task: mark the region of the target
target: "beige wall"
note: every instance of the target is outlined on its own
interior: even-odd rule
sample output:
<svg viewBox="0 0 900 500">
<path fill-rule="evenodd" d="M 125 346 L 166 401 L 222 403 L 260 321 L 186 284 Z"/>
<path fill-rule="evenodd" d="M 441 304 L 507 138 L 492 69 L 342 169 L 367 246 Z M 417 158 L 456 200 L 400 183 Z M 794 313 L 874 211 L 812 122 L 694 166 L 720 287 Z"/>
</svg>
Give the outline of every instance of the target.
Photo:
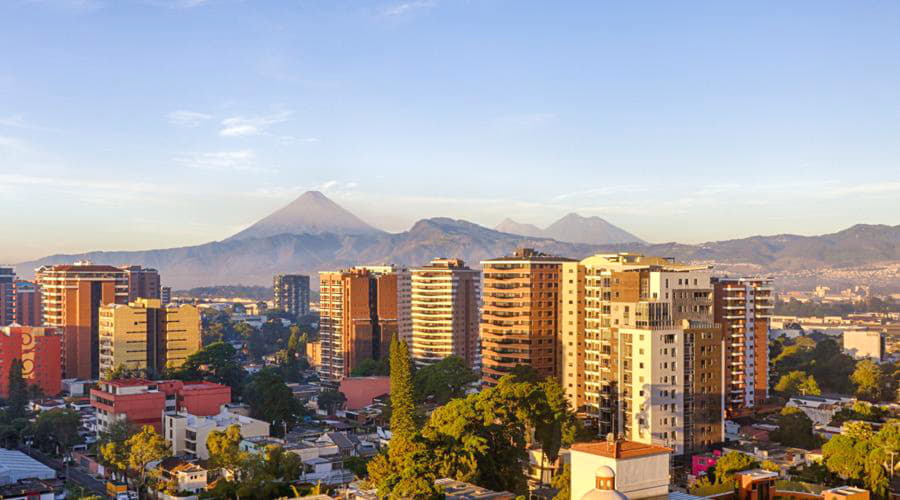
<svg viewBox="0 0 900 500">
<path fill-rule="evenodd" d="M 669 481 L 669 454 L 648 455 L 629 459 L 615 459 L 596 454 L 580 451 L 573 449 L 571 453 L 571 498 L 576 499 L 582 498 L 586 493 L 595 487 L 596 479 L 596 470 L 602 466 L 608 466 L 616 473 L 615 488 L 630 499 L 639 499 L 658 496 L 664 496 L 668 494 Z"/>
</svg>

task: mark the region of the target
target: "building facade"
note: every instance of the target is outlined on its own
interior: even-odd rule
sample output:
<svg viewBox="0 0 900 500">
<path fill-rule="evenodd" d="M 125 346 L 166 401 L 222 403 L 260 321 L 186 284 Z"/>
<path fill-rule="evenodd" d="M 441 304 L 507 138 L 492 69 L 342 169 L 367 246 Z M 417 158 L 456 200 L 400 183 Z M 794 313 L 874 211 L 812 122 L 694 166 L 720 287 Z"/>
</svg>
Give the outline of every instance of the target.
<svg viewBox="0 0 900 500">
<path fill-rule="evenodd" d="M 16 275 L 13 267 L 0 267 L 0 326 L 8 325 L 15 322 L 16 306 L 15 286 L 16 280 Z"/>
<path fill-rule="evenodd" d="M 15 322 L 21 325 L 28 326 L 39 326 L 43 324 L 43 315 L 41 294 L 40 287 L 36 284 L 32 282 L 21 280 L 15 282 L 15 301 L 16 303 Z"/>
<path fill-rule="evenodd" d="M 544 254 L 528 248 L 516 249 L 512 256 L 482 261 L 483 277 L 482 289 L 483 297 L 482 314 L 480 327 L 482 371 L 483 381 L 488 386 L 496 385 L 501 377 L 507 374 L 518 365 L 531 366 L 543 377 L 559 377 L 561 352 L 559 333 L 562 264 L 574 260 Z"/>
<path fill-rule="evenodd" d="M 22 363 L 22 373 L 24 378 L 29 385 L 38 385 L 47 396 L 54 396 L 60 393 L 62 386 L 62 375 L 60 359 L 61 354 L 62 338 L 59 329 L 51 327 L 14 326 L 0 327 L 0 397 L 8 397 L 9 372 L 13 359 L 19 359 Z"/>
<path fill-rule="evenodd" d="M 463 260 L 439 258 L 431 261 L 429 265 L 411 269 L 410 310 L 412 331 L 410 347 L 412 360 L 419 366 L 432 364 L 452 355 L 462 358 L 469 367 L 476 367 L 479 355 L 479 293 L 480 272 L 466 266 Z"/>
<path fill-rule="evenodd" d="M 189 356 L 201 349 L 201 322 L 199 309 L 194 305 L 162 306 L 160 299 L 138 299 L 126 305 L 112 304 L 101 306 L 99 312 L 99 329 L 100 371 L 101 375 L 120 367 L 131 369 L 144 369 L 156 374 L 161 373 L 167 368 L 176 368 L 181 366 Z"/>
<path fill-rule="evenodd" d="M 163 412 L 181 411 L 200 416 L 217 415 L 223 406 L 231 402 L 231 387 L 210 382 L 199 382 L 187 383 L 176 380 L 155 381 L 144 379 L 121 379 L 110 381 L 101 381 L 96 388 L 90 389 L 91 406 L 97 409 L 97 434 L 107 431 L 112 423 L 119 420 L 127 420 L 139 426 L 152 425 L 158 431 L 162 431 L 162 420 Z"/>
<path fill-rule="evenodd" d="M 856 359 L 863 359 L 867 358 L 881 363 L 885 355 L 886 342 L 884 334 L 879 331 L 852 331 L 848 330 L 843 332 L 842 339 L 844 352 Z"/>
<path fill-rule="evenodd" d="M 393 335 L 398 334 L 402 319 L 403 307 L 400 303 L 403 281 L 408 280 L 409 272 L 390 266 L 366 266 L 333 272 L 320 272 L 320 328 L 321 360 L 318 373 L 330 380 L 338 380 L 349 375 L 362 360 L 386 358 L 389 354 L 390 341 Z"/>
<path fill-rule="evenodd" d="M 309 276 L 296 274 L 278 274 L 273 279 L 273 295 L 274 307 L 290 314 L 298 318 L 309 314 L 310 292 L 310 281 Z"/>
<path fill-rule="evenodd" d="M 188 411 L 175 411 L 167 412 L 164 418 L 163 435 L 170 444 L 174 455 L 200 459 L 205 460 L 209 459 L 209 452 L 206 443 L 209 434 L 214 431 L 225 431 L 230 425 L 236 425 L 240 427 L 241 436 L 246 439 L 263 436 L 269 436 L 270 423 L 224 410 L 213 415 L 204 416 L 192 414 Z"/>
<path fill-rule="evenodd" d="M 721 359 L 721 327 L 713 323 L 713 298 L 709 267 L 687 265 L 665 258 L 623 253 L 595 255 L 581 261 L 562 263 L 560 338 L 563 353 L 561 365 L 563 387 L 572 407 L 584 415 L 596 419 L 602 435 L 609 433 L 639 442 L 671 447 L 680 456 L 706 440 L 722 441 L 709 436 L 721 433 L 722 409 L 720 388 L 717 393 L 720 403 L 715 411 L 693 404 L 695 386 L 705 388 L 714 386 L 713 382 L 706 383 L 717 351 Z M 719 342 L 719 351 L 708 346 Z M 694 384 L 701 375 L 705 384 Z"/>
<path fill-rule="evenodd" d="M 768 399 L 768 335 L 770 319 L 774 308 L 772 280 L 761 278 L 734 278 L 721 277 L 712 279 L 715 292 L 715 322 L 722 325 L 725 338 L 725 362 L 726 408 L 728 416 L 745 415 Z"/>
<path fill-rule="evenodd" d="M 128 285 L 128 302 L 134 301 L 140 298 L 151 299 L 160 299 L 160 276 L 157 270 L 136 265 L 119 267 L 126 273 Z"/>
<path fill-rule="evenodd" d="M 36 281 L 41 288 L 44 325 L 63 328 L 62 366 L 64 378 L 97 379 L 99 375 L 99 309 L 101 305 L 113 303 L 120 304 L 127 303 L 129 291 L 127 274 L 122 270 L 113 266 L 95 265 L 88 262 L 79 262 L 71 265 L 42 266 L 36 273 Z"/>
</svg>

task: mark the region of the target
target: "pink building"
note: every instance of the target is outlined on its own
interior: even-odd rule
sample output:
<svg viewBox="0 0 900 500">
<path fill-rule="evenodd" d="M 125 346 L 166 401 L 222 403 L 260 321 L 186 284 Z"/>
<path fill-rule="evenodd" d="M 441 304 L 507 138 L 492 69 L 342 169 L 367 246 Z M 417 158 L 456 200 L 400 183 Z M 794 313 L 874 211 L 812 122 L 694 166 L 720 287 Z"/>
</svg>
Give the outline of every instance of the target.
<svg viewBox="0 0 900 500">
<path fill-rule="evenodd" d="M 695 455 L 692 458 L 691 474 L 694 476 L 698 476 L 702 473 L 706 472 L 717 463 L 722 454 L 720 450 L 715 450 L 710 453 Z"/>
<path fill-rule="evenodd" d="M 362 408 L 371 404 L 374 398 L 390 393 L 390 378 L 386 376 L 373 376 L 371 377 L 351 377 L 343 378 L 340 383 L 339 391 L 345 395 L 347 399 L 344 409 L 353 410 Z"/>
</svg>

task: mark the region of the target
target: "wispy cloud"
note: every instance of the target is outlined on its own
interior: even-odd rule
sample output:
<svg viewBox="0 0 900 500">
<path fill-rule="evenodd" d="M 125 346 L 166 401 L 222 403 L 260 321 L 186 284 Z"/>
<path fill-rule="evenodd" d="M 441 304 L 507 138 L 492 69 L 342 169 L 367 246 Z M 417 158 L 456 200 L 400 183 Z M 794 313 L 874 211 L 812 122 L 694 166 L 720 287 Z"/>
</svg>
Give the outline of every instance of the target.
<svg viewBox="0 0 900 500">
<path fill-rule="evenodd" d="M 612 185 L 602 187 L 585 189 L 561 194 L 554 196 L 553 199 L 559 201 L 575 198 L 590 196 L 618 194 L 630 194 L 644 192 L 649 190 L 648 186 L 638 185 Z"/>
<path fill-rule="evenodd" d="M 437 0 L 411 0 L 408 1 L 390 4 L 381 9 L 380 14 L 385 17 L 396 17 L 408 15 L 414 12 L 430 8 L 437 6 Z"/>
<path fill-rule="evenodd" d="M 257 165 L 257 156 L 255 151 L 250 149 L 235 151 L 192 153 L 176 157 L 174 161 L 186 167 L 205 170 L 255 172 L 260 173 L 267 172 L 269 173 L 277 171 L 274 169 L 261 167 Z"/>
<path fill-rule="evenodd" d="M 75 10 L 91 10 L 102 6 L 104 4 L 99 0 L 27 0 L 28 3 L 45 5 L 53 7 Z"/>
<path fill-rule="evenodd" d="M 62 130 L 50 127 L 47 127 L 30 123 L 26 121 L 23 115 L 15 115 L 11 116 L 0 117 L 0 126 L 34 131 L 55 132 L 62 132 Z"/>
<path fill-rule="evenodd" d="M 206 121 L 212 118 L 213 116 L 205 113 L 185 110 L 178 110 L 168 113 L 167 116 L 168 120 L 171 124 L 182 127 L 193 128 L 197 127 Z"/>
<path fill-rule="evenodd" d="M 266 133 L 266 129 L 272 125 L 288 121 L 293 113 L 292 111 L 283 111 L 269 115 L 256 117 L 235 116 L 224 119 L 221 123 L 222 127 L 218 134 L 225 137 L 238 137 L 262 135 Z"/>
</svg>

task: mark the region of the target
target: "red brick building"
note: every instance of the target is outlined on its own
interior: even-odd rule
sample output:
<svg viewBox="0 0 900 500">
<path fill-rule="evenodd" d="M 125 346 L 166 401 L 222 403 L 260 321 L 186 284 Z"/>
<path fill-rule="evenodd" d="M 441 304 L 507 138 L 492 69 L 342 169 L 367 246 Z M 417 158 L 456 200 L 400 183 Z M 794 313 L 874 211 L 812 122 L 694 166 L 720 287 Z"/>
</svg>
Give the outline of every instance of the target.
<svg viewBox="0 0 900 500">
<path fill-rule="evenodd" d="M 164 411 L 181 411 L 200 416 L 210 416 L 218 414 L 222 405 L 231 402 L 231 392 L 230 387 L 210 382 L 184 382 L 176 380 L 154 381 L 143 379 L 122 379 L 99 382 L 98 387 L 91 390 L 91 405 L 97 409 L 98 432 L 105 431 L 112 422 L 124 418 L 137 425 L 153 425 L 158 431 L 162 431 L 162 416 Z"/>
<path fill-rule="evenodd" d="M 0 397 L 8 397 L 8 383 L 9 371 L 14 359 L 21 359 L 23 366 L 23 376 L 28 384 L 33 384 L 39 386 L 45 394 L 53 396 L 60 392 L 62 375 L 61 364 L 62 335 L 58 329 L 51 327 L 37 327 L 14 325 L 0 328 Z"/>
</svg>

